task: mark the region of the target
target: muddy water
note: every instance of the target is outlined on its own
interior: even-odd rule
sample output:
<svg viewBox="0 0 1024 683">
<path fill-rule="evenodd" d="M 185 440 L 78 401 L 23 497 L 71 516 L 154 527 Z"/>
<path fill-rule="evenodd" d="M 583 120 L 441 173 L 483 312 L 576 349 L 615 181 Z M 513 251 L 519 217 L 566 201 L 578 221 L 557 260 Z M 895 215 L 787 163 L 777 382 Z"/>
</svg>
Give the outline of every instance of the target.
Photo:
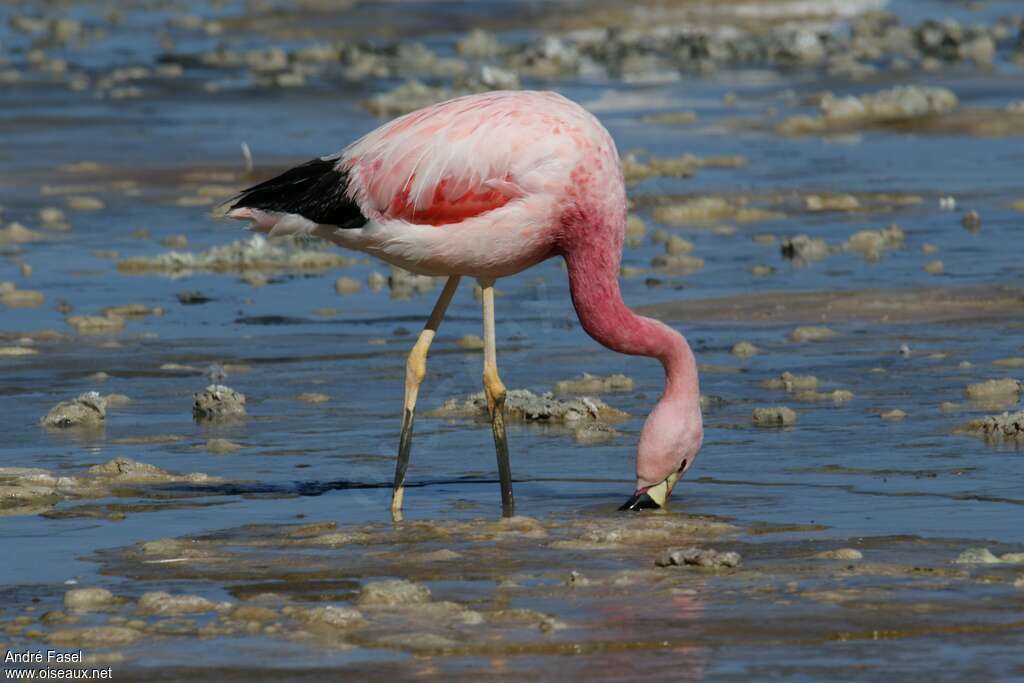
<svg viewBox="0 0 1024 683">
<path fill-rule="evenodd" d="M 697 351 L 707 403 L 705 450 L 666 513 L 626 519 L 614 510 L 630 494 L 633 451 L 644 416 L 662 388 L 657 363 L 614 355 L 590 340 L 574 320 L 562 267 L 554 261 L 499 283 L 500 363 L 506 384 L 540 392 L 583 372 L 632 376 L 634 388 L 601 397 L 630 416 L 613 440 L 584 444 L 556 426 L 510 425 L 518 519 L 501 523 L 491 433 L 483 422 L 422 416 L 417 422 L 404 523 L 393 526 L 387 512 L 406 354 L 440 287 L 403 298 L 367 287 L 368 275 L 388 269 L 361 257 L 343 268 L 134 274 L 117 270 L 117 261 L 178 250 L 198 252 L 246 237 L 237 227 L 210 219 L 208 198 L 339 146 L 379 124 L 360 103 L 402 80 L 310 78 L 303 87 L 264 87 L 237 73 L 188 65 L 179 78 L 141 80 L 139 97 L 98 97 L 96 81 L 115 66 L 152 65 L 168 49 L 155 42 L 175 11 L 133 8 L 113 24 L 103 12 L 56 5 L 0 9 L 3 59 L 23 77 L 0 88 L 0 223 L 19 222 L 44 238 L 1 247 L 0 278 L 46 297 L 38 306 L 0 308 L 1 346 L 37 349 L 38 354 L 0 357 L 4 428 L 0 464 L 80 477 L 88 467 L 123 456 L 176 473 L 204 472 L 220 481 L 139 483 L 4 507 L 0 575 L 4 647 L 79 646 L 123 680 L 311 680 L 346 674 L 366 678 L 634 679 L 639 676 L 721 680 L 1010 679 L 1022 676 L 1021 563 L 955 563 L 966 548 L 988 547 L 997 557 L 1024 551 L 1019 448 L 956 433 L 966 420 L 1019 407 L 1016 395 L 983 404 L 965 398 L 967 384 L 1024 374 L 1000 359 L 1024 357 L 1019 239 L 1021 139 L 890 127 L 786 138 L 773 130 L 785 117 L 815 113 L 809 98 L 825 89 L 856 96 L 910 83 L 950 88 L 964 109 L 1001 109 L 1024 98 L 1021 68 L 1002 44 L 991 69 L 958 64 L 927 71 L 882 71 L 862 81 L 825 77 L 817 69 L 722 68 L 713 76 L 625 80 L 589 73 L 524 85 L 555 88 L 589 106 L 612 131 L 621 151 L 656 157 L 742 155 L 747 165 L 699 168 L 691 178 L 649 178 L 629 187 L 648 234 L 624 255 L 626 301 L 678 326 Z M 307 40 L 412 33 L 401 21 L 381 30 L 379 4 L 360 5 L 344 27 L 325 21 L 315 5 L 279 19 L 273 31 L 230 3 L 189 10 L 221 21 L 229 37 L 171 28 L 176 54 L 199 54 L 216 46 L 305 45 Z M 479 390 L 481 355 L 455 343 L 480 331 L 479 305 L 467 284 L 457 295 L 433 348 L 420 404 L 424 411 Z M 84 92 L 26 64 L 33 37 L 6 27 L 13 14 L 74 17 L 103 35 L 45 50 L 95 80 Z M 495 28 L 510 45 L 531 38 L 527 19 L 505 17 L 484 5 L 416 2 L 407 16 L 434 16 L 423 39 L 444 56 L 471 25 Z M 96 429 L 43 430 L 38 421 L 55 404 L 90 390 L 127 396 Z M 247 396 L 247 420 L 200 424 L 191 418 L 192 397 L 212 376 Z M 659 208 L 707 196 L 766 212 L 750 223 L 732 210 L 707 223 L 662 226 L 653 217 Z M 901 2 L 891 8 L 911 23 L 950 15 L 962 22 L 990 22 L 1013 6 L 994 2 L 971 11 L 937 2 Z M 704 268 L 687 275 L 652 270 L 658 228 L 691 240 Z M 129 303 L 164 310 L 127 320 L 120 330 L 82 335 L 64 319 Z M 661 554 L 687 545 L 741 553 L 739 568 L 657 567 Z M 367 583 L 394 577 L 430 588 L 430 598 L 384 606 L 364 597 Z M 195 611 L 147 613 L 137 601 L 147 591 L 199 595 L 213 602 Z M 905 237 L 870 257 L 842 245 L 857 231 L 900 224 Z M 65 612 L 64 593 L 74 587 L 107 587 L 117 599 L 97 612 Z M 832 252 L 820 260 L 785 259 L 779 244 L 798 233 L 825 240 Z M 784 429 L 755 429 L 750 411 L 778 404 L 795 409 L 797 424 Z M 817 377 L 816 395 L 764 386 L 784 372 Z M 813 211 L 806 195 L 853 194 L 858 209 Z M 685 110 L 697 113 L 694 124 L 651 124 L 643 116 Z M 795 328 L 826 325 L 834 334 L 818 341 L 793 342 Z M 44 207 L 62 208 L 69 230 L 52 229 L 37 214 Z M 354 606 L 362 615 L 352 623 L 311 610 Z M 817 557 L 840 547 L 858 550 L 860 560 Z M 355 294 L 334 291 L 340 275 L 363 283 Z M 746 359 L 729 352 L 742 339 L 762 350 Z M 104 208 L 76 210 L 73 195 L 100 199 Z M 251 147 L 256 168 L 245 174 L 240 143 Z M 980 229 L 962 227 L 968 210 L 980 213 Z M 924 270 L 940 258 L 942 274 Z"/>
</svg>

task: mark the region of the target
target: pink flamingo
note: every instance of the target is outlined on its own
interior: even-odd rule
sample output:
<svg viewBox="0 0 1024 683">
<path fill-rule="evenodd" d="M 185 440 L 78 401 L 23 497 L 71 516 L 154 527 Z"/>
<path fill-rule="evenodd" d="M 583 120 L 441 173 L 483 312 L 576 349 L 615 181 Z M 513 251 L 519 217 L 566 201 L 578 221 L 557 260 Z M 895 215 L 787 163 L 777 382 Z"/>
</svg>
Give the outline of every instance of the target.
<svg viewBox="0 0 1024 683">
<path fill-rule="evenodd" d="M 462 276 L 476 277 L 481 287 L 485 346 L 483 382 L 496 449 L 504 510 L 510 515 L 513 501 L 503 408 L 506 392 L 496 365 L 494 282 L 557 255 L 566 260 L 573 304 L 584 330 L 599 343 L 620 353 L 653 357 L 663 363 L 666 388 L 644 425 L 637 450 L 635 493 L 621 509 L 663 508 L 679 478 L 691 466 L 701 446 L 703 433 L 696 362 L 684 336 L 659 321 L 635 315 L 622 301 L 618 282 L 626 215 L 626 197 L 620 161 L 611 135 L 591 114 L 575 103 L 553 92 L 507 91 L 462 97 L 421 109 L 385 124 L 333 155 L 318 158 L 244 191 L 232 199 L 228 217 L 252 220 L 252 229 L 272 235 L 301 233 L 321 237 L 347 248 L 359 250 L 416 273 L 449 278 L 407 360 L 404 409 L 391 510 L 400 515 L 418 391 L 425 374 L 427 352 Z"/>
</svg>

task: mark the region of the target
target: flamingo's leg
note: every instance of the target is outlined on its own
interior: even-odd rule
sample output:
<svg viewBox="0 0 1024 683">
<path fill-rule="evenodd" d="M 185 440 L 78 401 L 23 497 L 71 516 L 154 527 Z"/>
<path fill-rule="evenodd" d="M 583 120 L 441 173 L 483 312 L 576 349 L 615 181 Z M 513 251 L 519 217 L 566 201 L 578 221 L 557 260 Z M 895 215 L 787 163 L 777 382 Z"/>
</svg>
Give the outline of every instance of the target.
<svg viewBox="0 0 1024 683">
<path fill-rule="evenodd" d="M 506 389 L 499 376 L 496 361 L 494 298 L 493 280 L 481 280 L 484 330 L 484 362 L 483 377 L 484 391 L 487 402 L 494 438 L 501 489 L 503 512 L 507 517 L 513 512 L 513 497 L 507 439 L 504 416 L 504 407 L 506 395 Z"/>
<path fill-rule="evenodd" d="M 428 350 L 437 331 L 460 281 L 460 276 L 454 275 L 449 278 L 430 315 L 426 324 L 408 357 L 406 367 L 405 393 L 403 417 L 391 507 L 392 513 L 399 517 L 403 505 L 404 493 L 404 482 L 409 461 L 415 409 L 419 389 L 426 372 L 426 358 Z"/>
</svg>

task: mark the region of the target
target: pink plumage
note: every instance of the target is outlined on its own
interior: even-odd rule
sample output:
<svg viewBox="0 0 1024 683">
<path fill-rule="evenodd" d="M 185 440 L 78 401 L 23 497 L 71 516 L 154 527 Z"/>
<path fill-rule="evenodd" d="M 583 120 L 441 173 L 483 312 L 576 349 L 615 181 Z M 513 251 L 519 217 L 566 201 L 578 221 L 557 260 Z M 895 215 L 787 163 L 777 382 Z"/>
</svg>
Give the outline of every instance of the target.
<svg viewBox="0 0 1024 683">
<path fill-rule="evenodd" d="M 573 302 L 584 329 L 600 343 L 620 353 L 658 357 L 666 371 L 666 390 L 644 425 L 637 456 L 637 496 L 668 481 L 663 497 L 667 499 L 676 478 L 691 465 L 701 445 L 702 431 L 696 364 L 684 337 L 660 322 L 634 315 L 621 300 L 618 281 L 626 215 L 626 198 L 619 158 L 612 138 L 595 117 L 574 102 L 552 92 L 508 91 L 461 97 L 416 111 L 387 123 L 333 155 L 317 159 L 239 194 L 228 216 L 253 220 L 255 229 L 273 234 L 306 232 L 367 253 L 414 272 L 442 276 L 473 276 L 486 283 L 521 271 L 552 256 L 563 256 L 567 263 Z"/>
</svg>

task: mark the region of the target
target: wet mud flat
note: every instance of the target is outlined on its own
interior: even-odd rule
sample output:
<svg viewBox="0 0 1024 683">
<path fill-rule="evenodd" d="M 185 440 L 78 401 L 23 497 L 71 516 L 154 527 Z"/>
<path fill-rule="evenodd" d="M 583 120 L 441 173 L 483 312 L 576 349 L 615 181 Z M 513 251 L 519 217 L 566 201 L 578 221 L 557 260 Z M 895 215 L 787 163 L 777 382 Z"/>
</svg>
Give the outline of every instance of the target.
<svg viewBox="0 0 1024 683">
<path fill-rule="evenodd" d="M 304 680 L 329 662 L 338 674 L 408 678 L 447 675 L 541 680 L 552 666 L 566 675 L 626 678 L 640 674 L 702 679 L 706 676 L 771 678 L 792 669 L 810 677 L 841 680 L 913 675 L 919 659 L 945 639 L 1010 648 L 975 665 L 984 675 L 1000 678 L 1018 673 L 1019 662 L 1011 652 L 1024 627 L 1018 610 L 1024 554 L 963 547 L 963 540 L 901 536 L 857 538 L 853 548 L 811 538 L 815 526 L 759 524 L 746 528 L 708 517 L 671 513 L 627 517 L 593 509 L 587 513 L 546 522 L 531 517 L 337 526 L 336 522 L 247 526 L 196 536 L 155 540 L 96 553 L 103 580 L 128 579 L 135 592 L 78 587 L 19 609 L 4 627 L 15 648 L 38 642 L 93 649 L 96 662 L 115 662 L 126 680 L 242 678 Z M 188 659 L 216 651 L 215 660 L 244 659 L 254 646 L 265 654 L 263 674 L 242 667 L 153 666 L 153 660 Z M 867 649 L 886 661 L 844 672 L 842 664 Z M 761 654 L 741 668 L 728 660 L 749 649 Z M 831 667 L 807 666 L 807 657 L 833 659 Z M 393 669 L 380 658 L 403 662 Z M 285 660 L 274 666 L 272 652 Z"/>
<path fill-rule="evenodd" d="M 549 679 L 819 680 L 1022 679 L 1024 553 L 1019 475 L 1024 435 L 1024 281 L 1018 245 L 1024 198 L 1020 179 L 1024 42 L 1014 3 L 651 2 L 596 3 L 558 14 L 523 3 L 380 3 L 265 5 L 119 4 L 116 12 L 38 2 L 0 8 L 0 245 L 0 539 L 0 643 L 6 648 L 83 648 L 90 664 L 114 667 L 116 680 Z M 459 291 L 431 351 L 416 424 L 404 522 L 387 515 L 406 356 L 441 284 L 318 243 L 263 240 L 215 219 L 217 203 L 248 184 L 342 145 L 393 115 L 460 93 L 519 86 L 556 89 L 590 107 L 610 129 L 622 153 L 631 204 L 621 282 L 626 303 L 685 332 L 699 359 L 706 446 L 665 513 L 625 517 L 614 510 L 631 491 L 635 440 L 663 382 L 658 364 L 608 353 L 589 340 L 575 322 L 561 264 L 553 261 L 498 283 L 499 367 L 515 398 L 508 418 L 518 517 L 501 519 L 492 444 L 480 401 L 480 304 L 468 283 Z"/>
</svg>

